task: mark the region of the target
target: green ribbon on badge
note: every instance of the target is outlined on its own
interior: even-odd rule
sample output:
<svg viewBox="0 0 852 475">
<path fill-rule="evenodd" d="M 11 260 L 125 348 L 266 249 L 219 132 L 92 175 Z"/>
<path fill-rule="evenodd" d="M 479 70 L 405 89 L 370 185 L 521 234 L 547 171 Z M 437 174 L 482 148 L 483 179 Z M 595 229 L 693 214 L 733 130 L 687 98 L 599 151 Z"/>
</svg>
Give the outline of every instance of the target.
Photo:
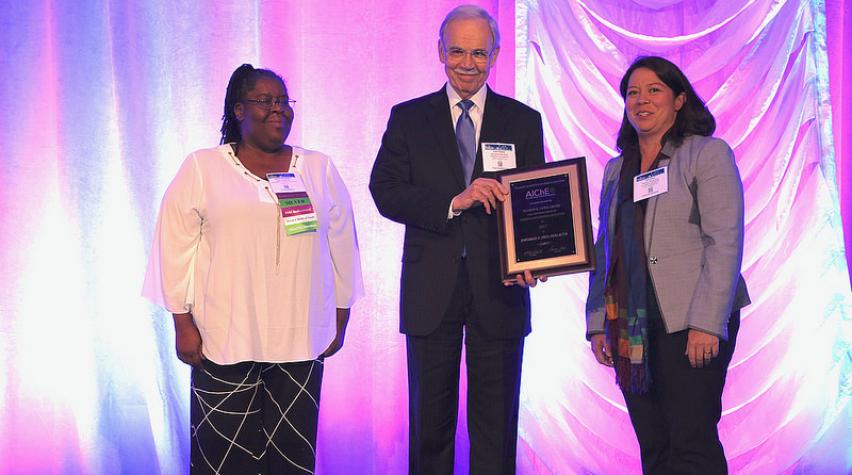
<svg viewBox="0 0 852 475">
<path fill-rule="evenodd" d="M 284 226 L 288 235 L 294 235 L 303 233 L 316 231 L 318 227 L 317 217 L 307 193 L 303 192 L 298 192 L 294 193 L 276 193 L 284 222 Z"/>
</svg>

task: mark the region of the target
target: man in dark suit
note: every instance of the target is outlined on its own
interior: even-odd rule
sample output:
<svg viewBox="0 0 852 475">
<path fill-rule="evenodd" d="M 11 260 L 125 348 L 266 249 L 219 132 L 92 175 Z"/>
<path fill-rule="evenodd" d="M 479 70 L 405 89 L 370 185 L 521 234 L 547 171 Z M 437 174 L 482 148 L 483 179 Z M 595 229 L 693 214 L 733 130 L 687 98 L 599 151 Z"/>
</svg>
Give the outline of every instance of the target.
<svg viewBox="0 0 852 475">
<path fill-rule="evenodd" d="M 450 12 L 441 26 L 438 52 L 449 82 L 437 92 L 394 106 L 371 174 L 370 189 L 381 215 L 406 225 L 401 283 L 400 326 L 407 339 L 410 432 L 409 463 L 411 474 L 452 474 L 458 406 L 459 370 L 463 338 L 466 352 L 471 473 L 514 473 L 523 340 L 530 331 L 529 287 L 537 282 L 527 273 L 509 282 L 501 282 L 497 221 L 494 211 L 497 200 L 504 200 L 508 190 L 489 175 L 498 165 L 485 148 L 497 145 L 513 152 L 508 167 L 524 167 L 544 163 L 543 138 L 540 113 L 514 100 L 494 93 L 484 83 L 499 52 L 499 33 L 495 21 L 480 7 L 462 6 Z"/>
</svg>

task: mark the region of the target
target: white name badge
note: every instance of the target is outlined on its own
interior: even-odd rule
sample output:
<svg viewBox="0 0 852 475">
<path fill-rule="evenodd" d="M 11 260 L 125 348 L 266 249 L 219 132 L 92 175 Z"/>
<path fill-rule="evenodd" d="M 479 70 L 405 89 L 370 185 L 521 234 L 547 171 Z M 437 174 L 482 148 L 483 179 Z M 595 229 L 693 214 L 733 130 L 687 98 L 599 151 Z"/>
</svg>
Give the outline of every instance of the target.
<svg viewBox="0 0 852 475">
<path fill-rule="evenodd" d="M 486 172 L 494 172 L 509 169 L 517 168 L 514 144 L 494 143 L 482 143 L 483 170 Z"/>
<path fill-rule="evenodd" d="M 668 192 L 668 180 L 667 165 L 636 176 L 633 183 L 633 201 L 637 202 Z"/>
<path fill-rule="evenodd" d="M 273 193 L 277 194 L 282 193 L 305 193 L 306 190 L 300 176 L 294 173 L 275 172 L 277 173 L 269 173 L 266 175 L 272 189 Z"/>
</svg>

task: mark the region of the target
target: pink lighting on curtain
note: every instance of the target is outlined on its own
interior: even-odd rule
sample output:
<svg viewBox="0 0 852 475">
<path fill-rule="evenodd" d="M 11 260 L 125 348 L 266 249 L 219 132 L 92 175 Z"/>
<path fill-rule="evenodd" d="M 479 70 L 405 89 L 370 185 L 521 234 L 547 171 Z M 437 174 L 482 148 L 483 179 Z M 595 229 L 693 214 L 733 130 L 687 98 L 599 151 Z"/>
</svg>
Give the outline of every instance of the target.
<svg viewBox="0 0 852 475">
<path fill-rule="evenodd" d="M 829 58 L 831 104 L 833 123 L 833 133 L 837 166 L 838 185 L 845 233 L 845 243 L 847 263 L 852 269 L 852 76 L 849 65 L 852 60 L 852 8 L 847 0 L 829 0 L 825 2 L 827 50 Z"/>
<path fill-rule="evenodd" d="M 457 1 L 408 2 L 274 1 L 167 2 L 0 0 L 0 109 L 2 113 L 0 191 L 0 474 L 185 473 L 188 465 L 188 369 L 175 358 L 170 317 L 138 296 L 154 221 L 163 191 L 187 152 L 217 143 L 224 89 L 231 71 L 245 61 L 282 73 L 297 104 L 292 142 L 332 156 L 352 194 L 367 279 L 367 296 L 355 306 L 345 349 L 327 363 L 320 424 L 319 474 L 405 474 L 408 438 L 404 338 L 396 331 L 402 228 L 378 216 L 367 189 L 367 178 L 392 104 L 439 89 L 445 80 L 436 52 L 438 24 Z M 803 0 L 732 2 L 665 0 L 584 1 L 481 0 L 500 25 L 504 43 L 490 82 L 497 91 L 517 96 L 543 111 L 551 158 L 587 155 L 594 202 L 604 160 L 611 155 L 622 103 L 612 86 L 633 56 L 643 50 L 664 53 L 684 66 L 720 120 L 719 134 L 734 144 L 747 189 L 749 238 L 745 269 L 755 302 L 746 314 L 726 397 L 722 433 L 736 473 L 844 473 L 850 469 L 850 315 L 842 249 L 827 144 L 827 110 L 833 110 L 837 169 L 849 178 L 849 18 L 844 2 L 827 1 L 828 41 L 821 40 L 821 3 Z M 521 474 L 636 473 L 638 451 L 611 376 L 593 361 L 583 336 L 582 308 L 586 277 L 555 279 L 533 290 L 533 333 L 526 345 L 518 457 Z M 457 473 L 467 473 L 467 443 L 463 397 L 457 446 Z M 831 104 L 826 103 L 825 47 L 831 58 Z M 851 180 L 840 183 L 848 215 Z"/>
<path fill-rule="evenodd" d="M 589 176 L 594 211 L 604 163 L 614 154 L 614 136 L 622 117 L 623 103 L 616 90 L 622 73 L 638 54 L 664 55 L 681 65 L 718 120 L 717 134 L 733 145 L 744 183 L 746 199 L 746 247 L 743 268 L 754 303 L 745 309 L 738 343 L 729 374 L 720 431 L 732 472 L 760 474 L 812 469 L 817 473 L 842 473 L 849 469 L 849 391 L 852 306 L 836 190 L 827 69 L 822 5 L 805 0 L 781 2 L 643 1 L 615 3 L 601 0 L 578 0 L 562 2 L 518 2 L 517 96 L 543 112 L 550 153 L 557 159 L 579 155 L 590 157 Z M 582 320 L 561 321 L 556 315 L 581 315 L 586 281 L 571 276 L 546 287 L 547 297 L 537 294 L 537 303 L 548 302 L 548 311 L 536 313 L 538 321 L 527 345 L 524 416 L 538 429 L 549 425 L 564 435 L 555 442 L 548 431 L 531 430 L 526 441 L 535 458 L 576 473 L 638 473 L 638 450 L 622 400 L 608 371 L 592 363 L 582 339 Z M 543 372 L 540 378 L 531 368 L 555 360 L 572 362 L 563 370 Z M 564 440 L 584 441 L 582 451 L 566 456 Z M 555 334 L 569 339 L 572 344 L 555 350 Z M 546 395 L 541 392 L 548 384 L 558 386 Z M 560 393 L 565 397 L 563 404 L 553 403 Z"/>
</svg>

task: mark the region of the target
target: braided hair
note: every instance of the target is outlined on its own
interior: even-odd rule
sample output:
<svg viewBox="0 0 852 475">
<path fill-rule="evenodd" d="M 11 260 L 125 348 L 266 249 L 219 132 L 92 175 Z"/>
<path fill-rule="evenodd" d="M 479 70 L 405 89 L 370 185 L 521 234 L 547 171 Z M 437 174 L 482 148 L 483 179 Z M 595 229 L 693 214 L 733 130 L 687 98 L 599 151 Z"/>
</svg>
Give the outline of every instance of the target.
<svg viewBox="0 0 852 475">
<path fill-rule="evenodd" d="M 224 111 L 222 119 L 221 136 L 220 144 L 239 142 L 242 138 L 240 127 L 240 123 L 234 112 L 234 106 L 239 102 L 243 101 L 247 92 L 253 89 L 258 79 L 264 77 L 280 81 L 284 86 L 286 91 L 286 84 L 280 76 L 272 70 L 256 68 L 249 64 L 242 64 L 232 73 L 227 87 L 224 105 Z"/>
</svg>

